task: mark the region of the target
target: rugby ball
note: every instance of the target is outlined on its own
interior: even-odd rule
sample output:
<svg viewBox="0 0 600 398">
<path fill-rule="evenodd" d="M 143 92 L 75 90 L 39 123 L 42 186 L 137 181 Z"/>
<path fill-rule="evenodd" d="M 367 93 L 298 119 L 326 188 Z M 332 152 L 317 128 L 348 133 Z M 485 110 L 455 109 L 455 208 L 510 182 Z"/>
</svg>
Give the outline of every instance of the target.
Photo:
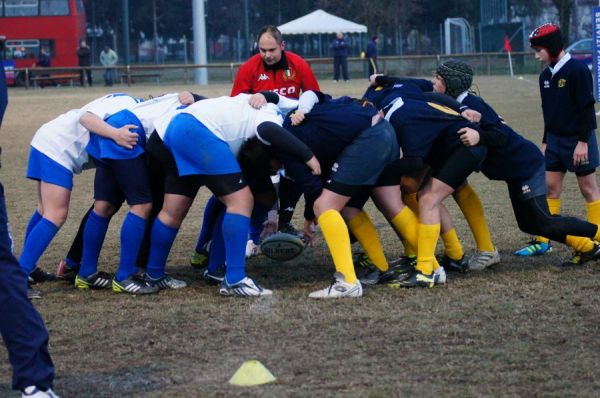
<svg viewBox="0 0 600 398">
<path fill-rule="evenodd" d="M 301 254 L 305 247 L 304 241 L 297 236 L 289 233 L 278 232 L 263 240 L 260 246 L 261 251 L 268 257 L 274 260 L 281 261 L 287 261 L 297 257 Z"/>
</svg>

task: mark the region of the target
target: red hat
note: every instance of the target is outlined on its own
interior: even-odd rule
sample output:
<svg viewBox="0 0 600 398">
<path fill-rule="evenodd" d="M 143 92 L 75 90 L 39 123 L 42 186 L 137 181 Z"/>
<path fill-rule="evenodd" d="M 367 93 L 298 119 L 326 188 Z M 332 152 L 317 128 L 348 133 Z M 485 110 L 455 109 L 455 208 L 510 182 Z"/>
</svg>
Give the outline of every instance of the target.
<svg viewBox="0 0 600 398">
<path fill-rule="evenodd" d="M 556 59 L 564 47 L 562 36 L 559 26 L 551 23 L 547 23 L 540 26 L 533 30 L 529 37 L 530 46 L 534 48 L 542 48 L 546 50 L 552 59 Z"/>
</svg>

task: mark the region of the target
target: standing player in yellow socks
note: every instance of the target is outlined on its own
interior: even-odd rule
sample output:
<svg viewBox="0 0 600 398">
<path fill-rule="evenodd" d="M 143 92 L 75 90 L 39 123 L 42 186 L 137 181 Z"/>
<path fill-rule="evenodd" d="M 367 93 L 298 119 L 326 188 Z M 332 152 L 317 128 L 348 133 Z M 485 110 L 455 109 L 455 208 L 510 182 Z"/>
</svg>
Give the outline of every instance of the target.
<svg viewBox="0 0 600 398">
<path fill-rule="evenodd" d="M 544 120 L 544 135 L 542 147 L 546 160 L 546 181 L 548 188 L 548 204 L 552 214 L 558 214 L 560 210 L 560 199 L 564 177 L 567 171 L 575 172 L 580 190 L 586 201 L 587 217 L 591 223 L 600 224 L 600 196 L 595 171 L 599 164 L 599 156 L 595 132 L 596 126 L 592 78 L 591 73 L 585 65 L 565 52 L 560 28 L 553 24 L 544 24 L 533 31 L 529 38 L 531 47 L 535 50 L 535 58 L 549 65 L 540 75 L 539 82 Z M 542 254 L 550 250 L 551 246 L 547 239 L 538 236 L 525 248 L 516 252 L 517 255 L 533 255 Z M 570 261 L 575 265 L 581 261 L 580 253 L 576 252 Z"/>
</svg>

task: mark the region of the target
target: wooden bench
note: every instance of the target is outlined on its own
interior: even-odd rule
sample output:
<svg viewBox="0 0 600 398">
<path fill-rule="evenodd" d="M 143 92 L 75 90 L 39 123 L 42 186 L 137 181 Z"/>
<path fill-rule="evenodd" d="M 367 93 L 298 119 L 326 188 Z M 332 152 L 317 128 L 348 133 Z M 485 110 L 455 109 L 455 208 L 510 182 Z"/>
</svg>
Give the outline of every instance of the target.
<svg viewBox="0 0 600 398">
<path fill-rule="evenodd" d="M 60 84 L 68 82 L 71 87 L 73 86 L 75 82 L 80 83 L 80 74 L 76 73 L 48 73 L 50 74 L 38 75 L 33 75 L 30 79 L 34 86 L 43 85 L 43 83 L 48 83 L 52 85 Z"/>
<path fill-rule="evenodd" d="M 157 84 L 160 84 L 161 73 L 132 73 L 128 75 L 129 74 L 123 73 L 125 74 L 121 74 L 121 83 L 127 84 L 128 82 L 128 78 L 132 79 L 131 80 L 131 83 L 135 83 L 136 80 L 141 79 L 156 79 Z"/>
</svg>

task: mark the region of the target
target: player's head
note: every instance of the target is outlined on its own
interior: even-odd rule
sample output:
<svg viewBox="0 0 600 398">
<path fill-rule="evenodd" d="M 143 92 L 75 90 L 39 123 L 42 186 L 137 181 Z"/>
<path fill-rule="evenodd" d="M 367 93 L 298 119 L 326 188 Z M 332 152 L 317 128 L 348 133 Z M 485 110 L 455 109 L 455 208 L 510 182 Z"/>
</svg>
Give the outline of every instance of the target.
<svg viewBox="0 0 600 398">
<path fill-rule="evenodd" d="M 285 43 L 282 38 L 282 34 L 276 26 L 268 25 L 260 29 L 257 37 L 258 49 L 263 60 L 267 65 L 271 65 L 275 64 L 281 60 L 283 49 L 284 51 Z"/>
<path fill-rule="evenodd" d="M 344 34 L 341 32 L 337 32 L 336 34 L 336 38 L 341 40 L 342 39 L 344 38 Z"/>
<path fill-rule="evenodd" d="M 536 51 L 536 58 L 547 63 L 555 63 L 564 48 L 564 45 L 561 32 L 559 26 L 551 23 L 547 23 L 540 26 L 533 30 L 529 37 L 530 46 Z"/>
<path fill-rule="evenodd" d="M 444 93 L 455 98 L 470 88 L 473 80 L 473 70 L 471 66 L 465 62 L 453 59 L 449 59 L 440 64 L 436 70 L 432 83 L 433 83 L 435 92 Z"/>
</svg>

